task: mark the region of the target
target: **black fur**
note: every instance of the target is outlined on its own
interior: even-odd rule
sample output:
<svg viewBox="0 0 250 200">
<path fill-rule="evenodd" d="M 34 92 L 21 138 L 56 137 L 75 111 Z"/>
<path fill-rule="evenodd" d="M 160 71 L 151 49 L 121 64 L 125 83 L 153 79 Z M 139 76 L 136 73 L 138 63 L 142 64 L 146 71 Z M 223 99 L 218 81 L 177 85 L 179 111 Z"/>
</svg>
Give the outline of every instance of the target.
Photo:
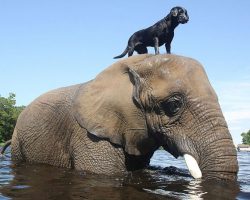
<svg viewBox="0 0 250 200">
<path fill-rule="evenodd" d="M 155 54 L 159 54 L 159 46 L 165 45 L 167 53 L 171 54 L 171 43 L 174 36 L 174 30 L 180 23 L 183 24 L 188 22 L 189 18 L 189 17 L 185 8 L 179 7 L 174 7 L 166 17 L 159 21 L 155 24 L 154 25 L 136 32 L 129 38 L 127 47 L 121 55 L 114 57 L 114 59 L 124 57 L 128 52 L 128 56 L 132 56 L 134 51 L 135 51 L 139 54 L 143 54 L 148 53 L 147 47 L 149 46 L 154 47 L 155 51 Z"/>
</svg>

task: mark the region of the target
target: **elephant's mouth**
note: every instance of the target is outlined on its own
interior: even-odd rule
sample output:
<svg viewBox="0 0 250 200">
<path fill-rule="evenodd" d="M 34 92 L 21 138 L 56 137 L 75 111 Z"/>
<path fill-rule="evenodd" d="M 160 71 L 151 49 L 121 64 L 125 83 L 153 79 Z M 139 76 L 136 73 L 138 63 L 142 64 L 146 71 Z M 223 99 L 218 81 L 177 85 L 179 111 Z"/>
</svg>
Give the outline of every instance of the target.
<svg viewBox="0 0 250 200">
<path fill-rule="evenodd" d="M 197 161 L 191 154 L 187 153 L 179 148 L 174 144 L 172 142 L 171 146 L 172 146 L 170 149 L 169 145 L 165 145 L 163 146 L 165 150 L 172 154 L 175 158 L 178 158 L 179 156 L 183 156 L 185 160 L 187 166 L 190 173 L 193 177 L 193 178 L 197 179 L 202 178 L 202 173 L 199 166 Z M 173 149 L 173 145 L 175 146 Z"/>
</svg>

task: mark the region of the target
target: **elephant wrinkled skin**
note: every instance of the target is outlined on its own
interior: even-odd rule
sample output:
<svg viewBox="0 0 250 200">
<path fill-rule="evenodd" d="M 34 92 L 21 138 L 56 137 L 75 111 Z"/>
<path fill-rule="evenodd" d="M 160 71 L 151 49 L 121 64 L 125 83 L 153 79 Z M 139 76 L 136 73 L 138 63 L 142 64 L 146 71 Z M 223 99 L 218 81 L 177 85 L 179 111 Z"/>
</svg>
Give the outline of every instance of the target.
<svg viewBox="0 0 250 200">
<path fill-rule="evenodd" d="M 143 168 L 147 166 L 154 151 L 161 146 L 175 157 L 184 156 L 191 174 L 196 178 L 202 177 L 207 179 L 211 178 L 233 180 L 237 179 L 238 164 L 234 145 L 215 93 L 211 86 L 204 70 L 200 63 L 190 58 L 174 55 L 138 55 L 117 62 L 106 69 L 90 82 L 63 88 L 51 91 L 39 97 L 24 110 L 19 117 L 12 138 L 12 160 L 17 161 L 24 161 L 32 163 L 42 163 L 96 173 L 109 174 L 122 173 Z"/>
</svg>

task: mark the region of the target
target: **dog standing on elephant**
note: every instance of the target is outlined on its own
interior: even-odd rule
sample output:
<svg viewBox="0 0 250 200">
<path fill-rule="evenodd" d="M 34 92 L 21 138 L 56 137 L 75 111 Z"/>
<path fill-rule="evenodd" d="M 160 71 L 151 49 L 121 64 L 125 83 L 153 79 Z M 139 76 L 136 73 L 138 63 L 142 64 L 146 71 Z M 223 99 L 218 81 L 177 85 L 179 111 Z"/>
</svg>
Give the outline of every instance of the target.
<svg viewBox="0 0 250 200">
<path fill-rule="evenodd" d="M 174 36 L 174 30 L 180 23 L 183 24 L 187 23 L 189 21 L 189 17 L 186 9 L 182 7 L 175 7 L 173 8 L 172 8 L 169 14 L 161 20 L 152 26 L 149 27 L 145 29 L 140 30 L 136 32 L 129 38 L 127 47 L 121 55 L 114 57 L 114 59 L 121 58 L 128 54 L 128 56 L 132 56 L 134 51 L 135 51 L 139 54 L 144 54 L 148 53 L 147 47 L 149 46 L 154 47 L 155 50 L 155 54 L 159 54 L 159 47 L 165 44 L 166 50 L 169 55 L 171 52 L 171 43 Z"/>
</svg>

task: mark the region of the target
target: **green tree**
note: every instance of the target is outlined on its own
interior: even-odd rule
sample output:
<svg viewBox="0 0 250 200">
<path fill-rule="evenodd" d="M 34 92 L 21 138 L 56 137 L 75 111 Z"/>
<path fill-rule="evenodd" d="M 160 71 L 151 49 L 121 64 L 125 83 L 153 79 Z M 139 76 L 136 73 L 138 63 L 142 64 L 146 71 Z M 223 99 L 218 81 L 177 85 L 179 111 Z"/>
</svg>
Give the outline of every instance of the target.
<svg viewBox="0 0 250 200">
<path fill-rule="evenodd" d="M 242 138 L 242 143 L 245 144 L 249 144 L 250 146 L 250 129 L 248 132 L 244 133 L 244 132 L 241 134 Z"/>
<path fill-rule="evenodd" d="M 14 93 L 10 93 L 8 98 L 2 97 L 0 95 L 0 142 L 3 142 L 8 140 L 11 138 L 16 122 L 18 117 L 21 112 L 25 107 L 26 106 L 15 106 L 16 102 L 15 97 L 16 97 Z"/>
</svg>

